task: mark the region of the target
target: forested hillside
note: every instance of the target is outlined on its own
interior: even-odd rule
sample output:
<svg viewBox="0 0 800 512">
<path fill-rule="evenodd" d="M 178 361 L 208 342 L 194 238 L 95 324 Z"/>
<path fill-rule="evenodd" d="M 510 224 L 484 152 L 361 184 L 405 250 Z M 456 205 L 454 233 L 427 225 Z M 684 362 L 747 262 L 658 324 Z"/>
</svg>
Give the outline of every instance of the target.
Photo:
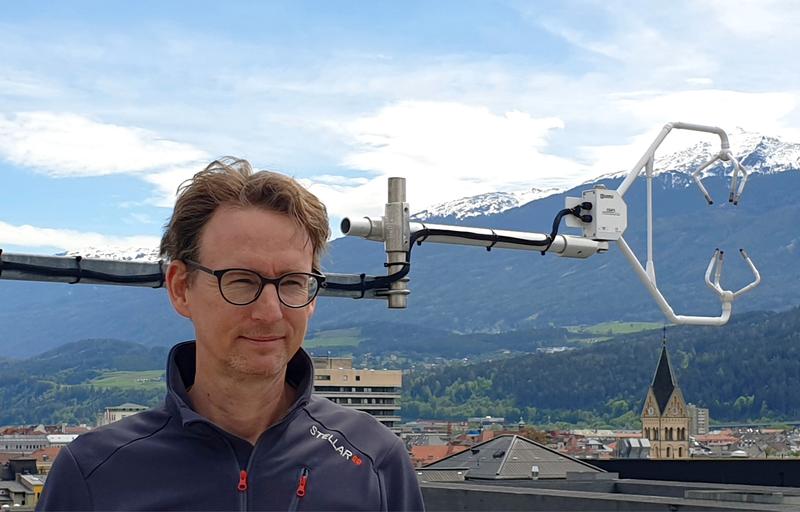
<svg viewBox="0 0 800 512">
<path fill-rule="evenodd" d="M 160 386 L 141 386 L 142 389 L 95 385 L 89 382 L 107 371 L 139 371 L 164 367 L 167 349 L 163 347 L 147 347 L 134 343 L 119 340 L 97 339 L 70 343 L 30 359 L 20 361 L 6 360 L 0 362 L 0 425 L 32 423 L 94 423 L 96 416 L 109 406 L 130 402 L 153 406 L 163 399 L 164 391 Z"/>
<path fill-rule="evenodd" d="M 619 337 L 579 350 L 549 354 L 535 354 L 490 362 L 453 366 L 433 371 L 416 372 L 405 380 L 406 394 L 402 414 L 409 419 L 419 417 L 459 418 L 492 414 L 514 419 L 520 417 L 537 423 L 562 421 L 627 426 L 636 425 L 647 388 L 653 377 L 661 345 L 661 331 L 648 331 Z M 739 315 L 726 326 L 720 328 L 674 327 L 667 330 L 667 345 L 674 371 L 687 401 L 709 408 L 713 420 L 782 419 L 800 419 L 800 308 L 781 313 L 755 313 Z"/>
<path fill-rule="evenodd" d="M 587 345 L 583 334 L 561 329 L 543 329 L 496 335 L 458 335 L 420 328 L 388 332 L 387 326 L 365 324 L 354 351 L 403 355 L 409 365 L 417 357 L 450 352 L 451 364 L 432 370 L 417 370 L 405 376 L 403 413 L 404 418 L 461 418 L 479 415 L 499 415 L 514 420 L 520 417 L 537 424 L 564 422 L 588 425 L 636 426 L 644 396 L 655 370 L 661 344 L 661 330 L 652 330 L 614 337 Z M 709 408 L 713 420 L 800 419 L 800 307 L 785 312 L 739 314 L 723 328 L 668 327 L 667 344 L 673 367 L 687 401 Z M 164 366 L 167 349 L 114 340 L 86 340 L 63 346 L 27 360 L 0 360 L 0 424 L 74 422 L 92 422 L 105 407 L 129 401 L 153 406 L 163 400 L 164 382 L 153 378 Z M 484 349 L 501 357 L 474 363 L 461 362 L 461 355 L 473 355 Z M 520 353 L 565 343 L 574 349 L 556 353 Z"/>
</svg>

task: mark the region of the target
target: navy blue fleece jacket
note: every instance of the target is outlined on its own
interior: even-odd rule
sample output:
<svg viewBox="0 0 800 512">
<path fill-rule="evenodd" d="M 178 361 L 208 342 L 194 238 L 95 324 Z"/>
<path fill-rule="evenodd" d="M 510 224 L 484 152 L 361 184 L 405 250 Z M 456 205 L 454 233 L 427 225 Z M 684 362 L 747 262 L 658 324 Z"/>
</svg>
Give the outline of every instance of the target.
<svg viewBox="0 0 800 512">
<path fill-rule="evenodd" d="M 130 417 L 82 435 L 60 451 L 47 480 L 36 510 L 423 510 L 423 503 L 416 477 L 403 443 L 389 430 L 367 414 L 346 408 L 312 395 L 313 363 L 301 348 L 287 367 L 287 381 L 297 389 L 297 399 L 285 417 L 262 434 L 255 445 L 223 430 L 192 409 L 186 390 L 193 383 L 195 367 L 195 342 L 177 344 L 170 352 L 167 368 L 167 394 L 163 406 Z"/>
</svg>

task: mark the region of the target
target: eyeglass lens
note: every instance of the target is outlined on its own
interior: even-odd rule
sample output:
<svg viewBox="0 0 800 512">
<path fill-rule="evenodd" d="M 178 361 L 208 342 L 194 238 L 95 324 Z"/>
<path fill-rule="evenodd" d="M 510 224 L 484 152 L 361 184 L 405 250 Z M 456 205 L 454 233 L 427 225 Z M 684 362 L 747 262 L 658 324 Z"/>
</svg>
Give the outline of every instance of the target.
<svg viewBox="0 0 800 512">
<path fill-rule="evenodd" d="M 226 300 L 235 304 L 247 304 L 254 301 L 258 295 L 262 284 L 261 277 L 256 273 L 244 270 L 232 270 L 224 273 L 220 281 L 221 292 Z M 314 277 L 303 273 L 292 273 L 282 276 L 277 284 L 277 288 L 279 299 L 288 306 L 300 307 L 306 305 L 317 294 L 318 282 Z"/>
</svg>

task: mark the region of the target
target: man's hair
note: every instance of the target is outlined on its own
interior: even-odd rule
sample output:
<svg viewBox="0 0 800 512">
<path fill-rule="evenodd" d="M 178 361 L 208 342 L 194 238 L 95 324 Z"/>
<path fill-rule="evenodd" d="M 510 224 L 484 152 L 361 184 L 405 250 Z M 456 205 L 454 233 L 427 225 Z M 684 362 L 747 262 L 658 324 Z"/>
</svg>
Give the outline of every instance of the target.
<svg viewBox="0 0 800 512">
<path fill-rule="evenodd" d="M 224 204 L 239 207 L 256 207 L 288 215 L 306 231 L 313 248 L 313 264 L 315 269 L 320 269 L 321 256 L 325 251 L 330 232 L 326 208 L 320 200 L 291 177 L 268 171 L 254 172 L 248 161 L 232 157 L 224 157 L 211 163 L 204 169 L 180 185 L 173 213 L 165 228 L 160 247 L 161 256 L 170 260 L 198 260 L 199 244 L 202 230 L 217 209 Z"/>
</svg>

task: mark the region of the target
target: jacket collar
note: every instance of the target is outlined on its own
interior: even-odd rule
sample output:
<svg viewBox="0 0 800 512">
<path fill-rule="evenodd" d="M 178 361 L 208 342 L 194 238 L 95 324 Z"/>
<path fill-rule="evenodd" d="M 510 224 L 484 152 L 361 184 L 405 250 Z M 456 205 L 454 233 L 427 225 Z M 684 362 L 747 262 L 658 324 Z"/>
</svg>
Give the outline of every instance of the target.
<svg viewBox="0 0 800 512">
<path fill-rule="evenodd" d="M 167 396 L 168 405 L 179 415 L 183 425 L 197 421 L 211 423 L 208 419 L 196 412 L 192 407 L 187 390 L 194 382 L 196 366 L 196 341 L 186 341 L 173 346 L 168 355 L 166 374 Z M 313 390 L 313 363 L 310 357 L 301 347 L 287 364 L 286 381 L 296 389 L 296 399 L 287 412 L 287 416 L 296 409 L 306 404 L 309 400 Z"/>
</svg>

